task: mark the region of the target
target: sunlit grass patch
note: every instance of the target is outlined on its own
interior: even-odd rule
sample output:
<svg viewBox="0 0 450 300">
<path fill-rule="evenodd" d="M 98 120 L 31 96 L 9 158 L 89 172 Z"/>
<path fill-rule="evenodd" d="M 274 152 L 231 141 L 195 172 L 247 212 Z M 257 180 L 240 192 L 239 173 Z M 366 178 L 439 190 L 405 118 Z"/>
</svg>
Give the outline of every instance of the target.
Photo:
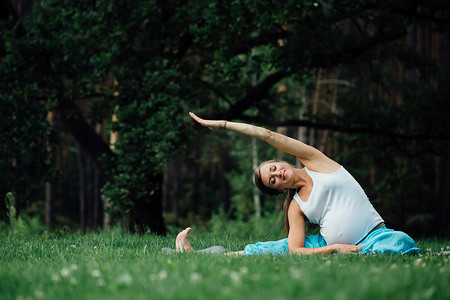
<svg viewBox="0 0 450 300">
<path fill-rule="evenodd" d="M 450 266 L 448 252 L 450 241 L 434 240 L 417 241 L 422 251 L 420 256 L 401 256 L 379 255 L 370 256 L 352 255 L 305 256 L 234 256 L 188 253 L 162 254 L 161 247 L 174 247 L 174 236 L 163 237 L 152 235 L 140 236 L 122 233 L 116 229 L 98 234 L 71 235 L 60 238 L 46 238 L 39 236 L 25 238 L 7 234 L 1 235 L 0 260 L 0 293 L 3 299 L 218 299 L 296 299 L 303 297 L 310 299 L 389 298 L 402 299 L 449 299 Z M 197 233 L 192 238 L 192 246 L 197 249 L 219 244 L 231 250 L 241 250 L 250 239 L 234 238 L 230 235 L 216 236 L 206 233 Z"/>
</svg>

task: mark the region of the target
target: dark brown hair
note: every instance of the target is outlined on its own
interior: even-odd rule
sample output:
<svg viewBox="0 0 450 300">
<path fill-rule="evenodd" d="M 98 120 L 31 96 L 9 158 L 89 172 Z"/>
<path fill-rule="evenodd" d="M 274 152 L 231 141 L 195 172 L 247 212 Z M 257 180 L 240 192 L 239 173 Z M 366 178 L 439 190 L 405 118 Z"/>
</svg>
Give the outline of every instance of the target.
<svg viewBox="0 0 450 300">
<path fill-rule="evenodd" d="M 294 196 L 297 191 L 296 189 L 288 189 L 288 193 L 285 199 L 283 207 L 283 210 L 285 225 L 286 236 L 288 236 L 290 228 L 289 224 L 288 213 L 289 207 L 292 200 Z"/>
<path fill-rule="evenodd" d="M 282 191 L 272 188 L 265 186 L 262 181 L 261 177 L 260 168 L 265 164 L 269 163 L 280 162 L 279 160 L 271 160 L 263 162 L 255 169 L 254 176 L 254 180 L 255 184 L 261 192 L 271 195 L 278 195 L 283 193 L 285 191 Z M 296 191 L 295 189 L 288 189 L 288 193 L 285 199 L 283 207 L 283 211 L 285 224 L 286 235 L 288 236 L 290 228 L 289 225 L 288 214 L 288 210 L 291 202 Z"/>
</svg>

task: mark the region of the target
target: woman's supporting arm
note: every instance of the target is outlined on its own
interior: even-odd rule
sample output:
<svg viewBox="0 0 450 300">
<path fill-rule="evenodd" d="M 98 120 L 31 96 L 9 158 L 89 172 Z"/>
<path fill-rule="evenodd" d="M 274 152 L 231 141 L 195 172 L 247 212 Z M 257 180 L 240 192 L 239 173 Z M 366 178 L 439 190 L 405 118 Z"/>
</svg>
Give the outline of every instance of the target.
<svg viewBox="0 0 450 300">
<path fill-rule="evenodd" d="M 290 254 L 304 254 L 308 255 L 319 254 L 330 254 L 339 253 L 344 254 L 355 253 L 359 251 L 362 247 L 362 245 L 356 246 L 358 245 L 336 244 L 332 244 L 334 245 L 329 245 L 317 248 L 298 248 L 294 250 L 289 250 Z"/>
<path fill-rule="evenodd" d="M 244 123 L 232 122 L 221 120 L 205 120 L 200 118 L 191 112 L 190 116 L 195 120 L 202 125 L 212 129 L 219 128 L 224 128 L 230 130 L 262 140 L 282 151 L 298 157 L 305 166 L 314 171 L 325 173 L 330 173 L 336 171 L 340 166 L 339 164 L 329 158 L 317 149 L 302 142 L 262 127 Z"/>
</svg>

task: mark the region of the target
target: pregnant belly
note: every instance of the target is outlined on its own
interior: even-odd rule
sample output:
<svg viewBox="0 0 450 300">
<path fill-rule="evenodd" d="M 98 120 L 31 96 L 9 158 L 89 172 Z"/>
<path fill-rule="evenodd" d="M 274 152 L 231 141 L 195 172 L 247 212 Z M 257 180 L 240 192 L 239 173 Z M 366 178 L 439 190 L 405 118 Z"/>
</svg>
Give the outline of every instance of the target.
<svg viewBox="0 0 450 300">
<path fill-rule="evenodd" d="M 340 244 L 355 244 L 364 238 L 370 229 L 370 221 L 362 214 L 352 214 L 347 211 L 336 211 L 332 214 L 328 214 L 322 221 L 320 231 L 328 245 L 339 243 Z"/>
</svg>

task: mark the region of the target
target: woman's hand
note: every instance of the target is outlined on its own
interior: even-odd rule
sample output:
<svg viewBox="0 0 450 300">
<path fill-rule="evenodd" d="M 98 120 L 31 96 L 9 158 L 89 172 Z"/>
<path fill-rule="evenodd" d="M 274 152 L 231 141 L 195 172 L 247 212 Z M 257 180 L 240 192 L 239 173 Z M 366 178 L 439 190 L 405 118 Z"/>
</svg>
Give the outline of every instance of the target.
<svg viewBox="0 0 450 300">
<path fill-rule="evenodd" d="M 225 128 L 226 130 L 227 121 L 219 120 L 205 120 L 195 115 L 194 113 L 190 112 L 189 114 L 192 118 L 203 126 L 210 128 L 208 129 L 212 129 Z"/>
<path fill-rule="evenodd" d="M 334 253 L 339 253 L 343 254 L 348 253 L 354 253 L 359 251 L 363 246 L 364 245 L 357 245 L 339 244 L 334 244 L 333 247 Z"/>
</svg>

